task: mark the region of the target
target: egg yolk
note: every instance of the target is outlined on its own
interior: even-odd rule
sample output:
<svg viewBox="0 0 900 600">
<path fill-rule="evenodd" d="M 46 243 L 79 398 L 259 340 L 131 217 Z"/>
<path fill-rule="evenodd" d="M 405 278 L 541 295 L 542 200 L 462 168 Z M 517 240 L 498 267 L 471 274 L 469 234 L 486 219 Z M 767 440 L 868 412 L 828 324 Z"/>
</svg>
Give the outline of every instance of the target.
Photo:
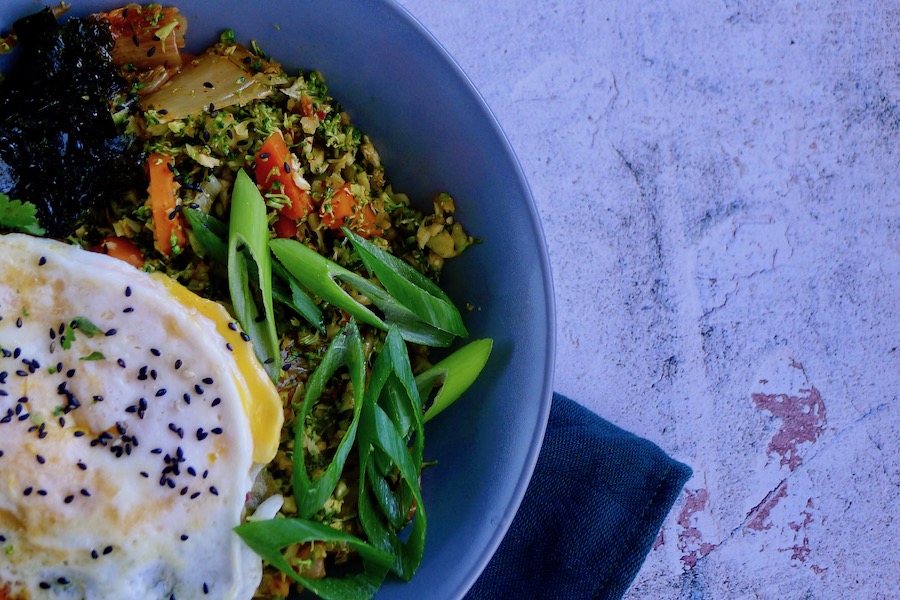
<svg viewBox="0 0 900 600">
<path fill-rule="evenodd" d="M 188 310 L 193 310 L 214 322 L 219 333 L 230 345 L 234 354 L 236 367 L 232 375 L 241 398 L 242 405 L 247 416 L 254 445 L 253 458 L 254 462 L 262 464 L 268 463 L 274 458 L 278 448 L 283 421 L 283 409 L 277 389 L 267 374 L 254 353 L 252 344 L 243 342 L 233 320 L 221 304 L 200 297 L 169 277 L 159 274 L 153 274 L 155 278 L 165 285 L 174 298 Z"/>
</svg>

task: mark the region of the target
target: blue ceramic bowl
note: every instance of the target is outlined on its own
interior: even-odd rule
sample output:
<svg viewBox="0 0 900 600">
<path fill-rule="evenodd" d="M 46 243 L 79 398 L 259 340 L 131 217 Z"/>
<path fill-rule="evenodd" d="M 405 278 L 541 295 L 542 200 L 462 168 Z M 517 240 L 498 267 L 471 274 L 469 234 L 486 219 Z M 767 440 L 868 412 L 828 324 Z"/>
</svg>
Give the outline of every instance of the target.
<svg viewBox="0 0 900 600">
<path fill-rule="evenodd" d="M 379 599 L 446 599 L 462 597 L 486 565 L 512 521 L 530 479 L 544 433 L 551 400 L 555 334 L 554 307 L 548 257 L 535 206 L 518 161 L 494 117 L 467 77 L 423 26 L 393 0 L 173 0 L 189 19 L 188 48 L 196 52 L 213 43 L 222 29 L 233 28 L 239 41 L 254 39 L 289 70 L 316 69 L 323 73 L 330 90 L 380 150 L 389 179 L 423 208 L 429 208 L 432 195 L 447 190 L 457 200 L 458 216 L 469 232 L 485 241 L 447 264 L 442 285 L 458 304 L 477 307 L 465 316 L 472 338 L 494 338 L 494 354 L 479 381 L 455 406 L 429 423 L 426 454 L 438 464 L 423 475 L 424 499 L 430 516 L 427 544 L 421 569 L 410 584 L 389 580 L 378 594 Z M 43 7 L 33 0 L 4 0 L 0 5 L 0 29 L 7 29 L 15 19 Z M 72 14 L 80 15 L 125 4 L 107 0 L 72 0 Z"/>
</svg>

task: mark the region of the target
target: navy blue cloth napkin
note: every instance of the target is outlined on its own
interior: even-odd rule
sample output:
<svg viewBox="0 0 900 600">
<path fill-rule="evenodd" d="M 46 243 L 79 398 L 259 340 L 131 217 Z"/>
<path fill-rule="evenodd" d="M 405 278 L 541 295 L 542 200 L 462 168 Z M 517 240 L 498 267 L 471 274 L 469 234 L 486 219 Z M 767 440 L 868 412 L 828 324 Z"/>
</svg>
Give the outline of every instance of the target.
<svg viewBox="0 0 900 600">
<path fill-rule="evenodd" d="M 665 517 L 691 474 L 691 469 L 667 456 L 658 446 L 613 425 L 566 397 L 554 393 L 546 434 L 533 477 L 510 529 L 486 569 L 466 596 L 466 600 L 494 600 L 528 598 L 559 599 L 614 599 L 623 596 L 650 550 Z"/>
</svg>

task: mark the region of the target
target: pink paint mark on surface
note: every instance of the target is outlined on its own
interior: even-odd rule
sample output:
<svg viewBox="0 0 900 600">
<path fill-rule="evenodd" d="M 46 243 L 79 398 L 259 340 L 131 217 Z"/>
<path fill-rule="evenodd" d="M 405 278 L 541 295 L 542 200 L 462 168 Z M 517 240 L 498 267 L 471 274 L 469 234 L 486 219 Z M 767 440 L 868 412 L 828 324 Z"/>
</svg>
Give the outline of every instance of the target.
<svg viewBox="0 0 900 600">
<path fill-rule="evenodd" d="M 801 544 L 796 544 L 789 548 L 778 548 L 780 552 L 792 551 L 791 560 L 797 560 L 804 564 L 811 551 L 809 544 L 809 537 L 804 536 Z"/>
<path fill-rule="evenodd" d="M 664 531 L 661 530 L 658 535 L 652 547 L 652 550 L 655 550 L 664 545 L 665 541 L 664 535 Z"/>
<path fill-rule="evenodd" d="M 677 518 L 677 525 L 683 529 L 678 535 L 678 548 L 684 553 L 680 559 L 688 570 L 693 568 L 701 558 L 710 553 L 718 545 L 703 541 L 701 532 L 698 527 L 695 515 L 705 510 L 709 497 L 708 490 L 702 488 L 695 491 L 685 490 L 688 496 Z"/>
<path fill-rule="evenodd" d="M 782 498 L 786 497 L 787 493 L 787 486 L 786 481 L 782 481 L 776 489 L 772 491 L 755 507 L 747 514 L 748 520 L 745 528 L 757 531 L 763 531 L 771 529 L 773 525 L 771 522 L 767 522 L 771 512 L 777 505 Z"/>
<path fill-rule="evenodd" d="M 803 520 L 800 522 L 792 521 L 788 523 L 788 527 L 797 532 L 804 528 L 813 521 L 813 513 L 809 510 L 804 510 L 799 514 L 803 515 Z M 807 502 L 807 508 L 811 509 L 814 507 L 811 497 Z"/>
<path fill-rule="evenodd" d="M 825 405 L 818 390 L 812 385 L 809 389 L 800 390 L 801 395 L 793 396 L 786 394 L 771 394 L 753 393 L 752 399 L 757 409 L 767 411 L 782 420 L 782 424 L 770 441 L 767 450 L 770 454 L 774 452 L 780 456 L 780 465 L 787 465 L 791 472 L 804 462 L 798 452 L 798 447 L 803 443 L 816 441 L 818 437 L 824 430 L 827 423 Z"/>
<path fill-rule="evenodd" d="M 815 564 L 812 564 L 810 567 L 813 572 L 818 575 L 824 575 L 827 571 L 828 569 Z"/>
</svg>

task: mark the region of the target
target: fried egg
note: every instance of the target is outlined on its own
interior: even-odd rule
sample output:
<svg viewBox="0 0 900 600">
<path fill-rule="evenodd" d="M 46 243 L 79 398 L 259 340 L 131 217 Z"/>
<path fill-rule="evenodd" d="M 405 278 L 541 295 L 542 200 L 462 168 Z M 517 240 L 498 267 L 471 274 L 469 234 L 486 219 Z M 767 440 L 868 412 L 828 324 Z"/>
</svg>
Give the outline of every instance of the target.
<svg viewBox="0 0 900 600">
<path fill-rule="evenodd" d="M 232 530 L 244 519 L 245 502 L 261 466 L 276 455 L 283 418 L 278 392 L 255 357 L 252 345 L 223 307 L 199 297 L 168 278 L 144 273 L 121 261 L 55 241 L 16 234 L 0 235 L 0 590 L 13 598 L 168 599 L 209 598 L 250 599 L 261 579 L 261 562 Z"/>
</svg>

